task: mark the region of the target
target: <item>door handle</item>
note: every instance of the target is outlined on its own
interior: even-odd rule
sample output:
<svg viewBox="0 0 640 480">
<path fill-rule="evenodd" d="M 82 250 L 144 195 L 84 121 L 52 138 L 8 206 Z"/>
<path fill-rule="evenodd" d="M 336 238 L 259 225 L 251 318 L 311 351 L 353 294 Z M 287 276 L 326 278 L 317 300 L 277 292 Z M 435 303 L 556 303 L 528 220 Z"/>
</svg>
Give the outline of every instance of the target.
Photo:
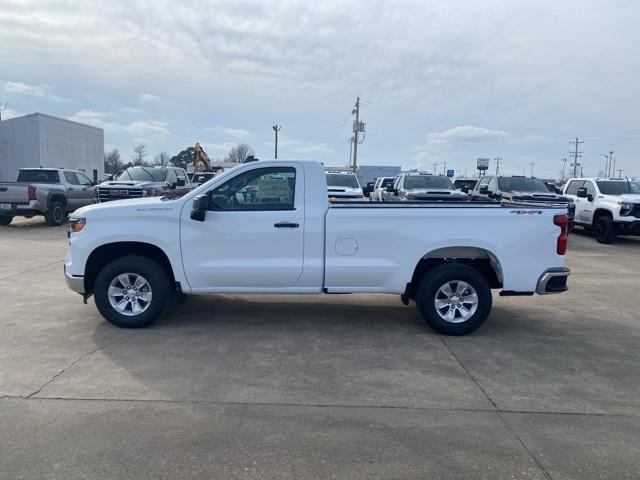
<svg viewBox="0 0 640 480">
<path fill-rule="evenodd" d="M 75 189 L 71 187 L 68 188 L 69 191 L 73 191 Z"/>
<path fill-rule="evenodd" d="M 288 222 L 278 222 L 280 223 L 275 223 L 274 226 L 276 228 L 298 228 L 299 226 L 299 224 L 298 223 Z"/>
</svg>

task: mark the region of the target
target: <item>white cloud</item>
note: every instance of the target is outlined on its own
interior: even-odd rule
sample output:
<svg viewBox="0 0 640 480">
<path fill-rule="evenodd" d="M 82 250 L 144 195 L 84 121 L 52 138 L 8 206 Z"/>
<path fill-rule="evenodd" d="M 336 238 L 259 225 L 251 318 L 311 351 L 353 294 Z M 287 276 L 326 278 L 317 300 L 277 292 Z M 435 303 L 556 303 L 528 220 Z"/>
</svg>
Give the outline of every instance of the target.
<svg viewBox="0 0 640 480">
<path fill-rule="evenodd" d="M 140 102 L 147 103 L 164 103 L 165 101 L 164 99 L 156 95 L 148 93 L 141 93 L 138 98 Z"/>
<path fill-rule="evenodd" d="M 237 138 L 241 138 L 249 136 L 252 133 L 247 130 L 240 128 L 218 127 L 208 127 L 204 130 L 210 131 L 223 136 Z"/>
<path fill-rule="evenodd" d="M 90 110 L 82 110 L 67 118 L 73 121 L 90 125 L 103 129 L 111 134 L 124 133 L 129 134 L 134 141 L 144 143 L 156 143 L 161 141 L 168 137 L 171 133 L 167 122 L 156 120 L 137 120 L 125 123 L 121 123 L 111 120 L 114 114 Z"/>
<path fill-rule="evenodd" d="M 45 98 L 54 102 L 60 102 L 64 100 L 62 97 L 48 93 L 47 88 L 42 86 L 31 85 L 19 82 L 6 81 L 4 85 L 5 92 L 15 94 L 36 97 Z"/>
</svg>

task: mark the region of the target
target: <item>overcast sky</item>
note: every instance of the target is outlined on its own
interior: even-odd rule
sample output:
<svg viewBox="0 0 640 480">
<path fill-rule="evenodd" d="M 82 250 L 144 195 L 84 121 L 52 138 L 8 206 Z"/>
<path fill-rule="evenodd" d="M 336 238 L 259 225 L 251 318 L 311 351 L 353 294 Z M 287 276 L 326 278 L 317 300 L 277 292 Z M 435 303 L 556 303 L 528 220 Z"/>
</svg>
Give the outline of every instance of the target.
<svg viewBox="0 0 640 480">
<path fill-rule="evenodd" d="M 105 129 L 105 149 L 117 148 L 127 161 L 135 144 L 145 142 L 151 157 L 163 150 L 173 154 L 199 141 L 212 157 L 222 157 L 236 142 L 248 143 L 261 159 L 273 157 L 273 124 L 282 125 L 279 158 L 315 158 L 329 165 L 344 165 L 348 162 L 352 107 L 358 94 L 362 99 L 361 118 L 367 123 L 365 140 L 359 148 L 359 164 L 395 165 L 432 170 L 434 163 L 472 173 L 477 158 L 502 156 L 504 174 L 529 174 L 532 161 L 538 177 L 557 177 L 575 136 L 581 137 L 585 175 L 596 175 L 606 164 L 602 154 L 612 149 L 623 174 L 640 175 L 640 1 L 409 1 L 309 2 L 281 0 L 277 2 L 211 1 L 24 1 L 0 0 L 0 102 L 10 102 L 3 118 L 39 111 L 99 126 Z"/>
</svg>

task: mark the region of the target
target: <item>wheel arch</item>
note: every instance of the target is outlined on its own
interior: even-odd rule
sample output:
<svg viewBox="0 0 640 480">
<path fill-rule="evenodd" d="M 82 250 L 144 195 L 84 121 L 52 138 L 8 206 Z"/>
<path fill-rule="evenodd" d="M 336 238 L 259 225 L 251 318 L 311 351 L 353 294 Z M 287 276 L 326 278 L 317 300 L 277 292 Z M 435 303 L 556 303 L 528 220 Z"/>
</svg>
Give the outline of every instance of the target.
<svg viewBox="0 0 640 480">
<path fill-rule="evenodd" d="M 604 216 L 608 216 L 612 218 L 613 218 L 613 213 L 609 210 L 605 208 L 598 208 L 594 211 L 593 218 L 593 224 L 594 226 L 598 219 Z"/>
<path fill-rule="evenodd" d="M 131 255 L 145 257 L 158 262 L 169 274 L 173 285 L 175 282 L 175 276 L 169 259 L 167 255 L 161 248 L 156 245 L 149 243 L 137 241 L 124 241 L 104 244 L 93 250 L 89 256 L 85 265 L 85 269 L 84 280 L 86 293 L 93 293 L 96 278 L 100 271 L 109 263 L 116 259 Z"/>
<path fill-rule="evenodd" d="M 486 278 L 491 288 L 502 288 L 503 284 L 503 271 L 499 260 L 495 254 L 485 248 L 469 246 L 453 246 L 434 249 L 427 253 L 419 259 L 414 270 L 409 284 L 407 290 L 410 298 L 415 298 L 417 289 L 421 279 L 427 272 L 440 265 L 450 263 L 456 263 L 466 265 L 476 270 Z"/>
</svg>

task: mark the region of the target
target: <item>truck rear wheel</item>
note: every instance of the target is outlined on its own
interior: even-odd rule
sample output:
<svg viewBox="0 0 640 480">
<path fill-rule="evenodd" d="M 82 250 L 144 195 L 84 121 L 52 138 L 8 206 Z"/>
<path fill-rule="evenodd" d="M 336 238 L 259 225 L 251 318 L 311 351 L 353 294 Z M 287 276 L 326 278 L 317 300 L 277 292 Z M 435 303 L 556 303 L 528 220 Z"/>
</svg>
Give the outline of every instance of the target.
<svg viewBox="0 0 640 480">
<path fill-rule="evenodd" d="M 59 226 L 63 224 L 66 218 L 65 206 L 63 202 L 55 200 L 50 203 L 49 208 L 45 213 L 45 220 L 48 225 L 53 226 Z"/>
<path fill-rule="evenodd" d="M 169 274 L 161 265 L 154 261 L 145 257 L 131 255 L 116 259 L 103 268 L 96 278 L 94 289 L 95 302 L 98 309 L 105 319 L 116 326 L 124 328 L 141 328 L 149 325 L 164 313 L 171 297 L 171 282 Z"/>
<path fill-rule="evenodd" d="M 8 225 L 12 222 L 13 218 L 13 216 L 9 216 L 3 215 L 4 216 L 0 216 L 0 225 L 4 226 Z"/>
<path fill-rule="evenodd" d="M 476 270 L 468 266 L 460 264 L 444 264 L 429 270 L 423 277 L 419 285 L 416 297 L 417 306 L 425 322 L 438 333 L 449 335 L 463 335 L 471 333 L 484 324 L 491 310 L 492 302 L 491 289 L 485 277 Z"/>
</svg>

